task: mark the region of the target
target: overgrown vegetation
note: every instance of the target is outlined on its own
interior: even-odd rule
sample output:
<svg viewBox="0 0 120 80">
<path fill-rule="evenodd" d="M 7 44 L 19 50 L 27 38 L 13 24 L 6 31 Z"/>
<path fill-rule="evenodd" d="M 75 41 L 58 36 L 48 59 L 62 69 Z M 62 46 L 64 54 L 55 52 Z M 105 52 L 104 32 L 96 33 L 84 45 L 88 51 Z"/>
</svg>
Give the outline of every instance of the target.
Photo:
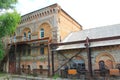
<svg viewBox="0 0 120 80">
<path fill-rule="evenodd" d="M 17 13 L 14 9 L 15 6 L 13 5 L 18 2 L 16 1 L 18 0 L 0 0 L 0 60 L 2 60 L 4 55 L 4 50 L 2 38 L 8 35 L 9 35 L 13 34 L 20 20 L 20 14 Z M 12 12 L 8 12 L 8 9 L 12 9 L 14 11 Z"/>
<path fill-rule="evenodd" d="M 59 74 L 55 74 L 53 77 L 53 79 L 56 79 L 60 77 Z"/>
</svg>

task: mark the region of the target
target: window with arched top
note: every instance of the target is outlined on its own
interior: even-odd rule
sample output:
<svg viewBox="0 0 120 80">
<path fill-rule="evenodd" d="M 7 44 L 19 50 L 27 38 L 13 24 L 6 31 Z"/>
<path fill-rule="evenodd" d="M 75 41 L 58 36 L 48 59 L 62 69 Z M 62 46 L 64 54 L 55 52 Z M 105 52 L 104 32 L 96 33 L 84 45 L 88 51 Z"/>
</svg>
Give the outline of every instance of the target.
<svg viewBox="0 0 120 80">
<path fill-rule="evenodd" d="M 27 39 L 26 34 L 26 32 L 24 32 L 24 40 L 26 40 Z"/>
<path fill-rule="evenodd" d="M 31 38 L 31 33 L 32 32 L 28 31 L 28 40 L 32 39 Z"/>
<path fill-rule="evenodd" d="M 14 42 L 16 42 L 16 33 L 14 33 L 14 37 L 13 38 Z"/>
<path fill-rule="evenodd" d="M 42 27 L 40 30 L 40 38 L 43 38 L 44 36 L 44 29 Z"/>
<path fill-rule="evenodd" d="M 100 62 L 99 60 L 99 68 L 100 70 L 104 70 L 105 68 L 105 63 L 102 59 Z"/>
</svg>

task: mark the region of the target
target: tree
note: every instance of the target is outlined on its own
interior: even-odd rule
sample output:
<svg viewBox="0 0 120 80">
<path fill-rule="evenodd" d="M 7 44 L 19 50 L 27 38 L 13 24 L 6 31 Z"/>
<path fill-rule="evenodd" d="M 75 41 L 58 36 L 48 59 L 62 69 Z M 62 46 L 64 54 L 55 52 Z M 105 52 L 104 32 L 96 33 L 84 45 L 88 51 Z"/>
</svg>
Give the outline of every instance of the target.
<svg viewBox="0 0 120 80">
<path fill-rule="evenodd" d="M 9 35 L 13 34 L 20 20 L 20 14 L 19 14 L 14 10 L 12 11 L 14 12 L 9 12 L 2 13 L 2 9 L 3 10 L 7 10 L 6 11 L 9 9 L 14 9 L 14 5 L 17 1 L 18 0 L 0 0 L 0 13 L 1 13 L 3 14 L 0 14 L 0 60 L 3 58 L 4 54 L 4 49 L 3 51 L 4 47 L 2 42 L 2 38 L 8 35 Z"/>
<path fill-rule="evenodd" d="M 7 9 L 13 8 L 12 9 L 14 8 L 14 4 L 17 3 L 17 0 L 0 0 L 0 10 Z"/>
<path fill-rule="evenodd" d="M 17 26 L 20 20 L 20 18 L 19 14 L 15 11 L 11 13 L 6 13 L 1 15 L 0 18 L 0 38 L 5 37 L 3 36 L 9 35 L 13 33 L 14 33 L 15 29 L 16 31 L 16 26 Z"/>
</svg>

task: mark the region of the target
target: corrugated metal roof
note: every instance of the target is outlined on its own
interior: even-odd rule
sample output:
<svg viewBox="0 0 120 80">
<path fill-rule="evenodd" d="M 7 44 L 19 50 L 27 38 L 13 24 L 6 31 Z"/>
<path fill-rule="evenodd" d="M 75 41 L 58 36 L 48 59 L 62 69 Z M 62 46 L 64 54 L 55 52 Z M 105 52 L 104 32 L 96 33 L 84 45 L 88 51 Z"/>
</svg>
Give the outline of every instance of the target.
<svg viewBox="0 0 120 80">
<path fill-rule="evenodd" d="M 109 37 L 120 36 L 120 24 L 116 24 L 116 25 L 105 26 L 96 28 L 88 29 L 76 32 L 71 33 L 68 37 L 64 38 L 66 39 L 61 42 L 70 42 L 75 41 L 86 40 L 87 36 L 90 40 L 91 39 L 104 38 Z M 106 46 L 112 45 L 116 45 L 120 44 L 120 40 L 118 39 L 114 40 L 104 41 L 95 42 L 92 42 L 90 46 L 91 47 Z M 84 43 L 80 44 L 76 44 L 68 45 L 60 46 L 57 50 L 71 49 L 80 48 L 85 48 L 85 47 Z"/>
</svg>

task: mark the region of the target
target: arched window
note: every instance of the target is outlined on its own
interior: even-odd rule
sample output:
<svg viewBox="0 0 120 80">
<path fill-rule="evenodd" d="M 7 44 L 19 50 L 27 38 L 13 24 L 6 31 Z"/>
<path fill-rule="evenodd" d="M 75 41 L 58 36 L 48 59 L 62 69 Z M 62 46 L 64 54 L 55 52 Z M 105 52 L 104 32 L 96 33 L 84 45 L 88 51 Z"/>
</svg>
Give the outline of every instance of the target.
<svg viewBox="0 0 120 80">
<path fill-rule="evenodd" d="M 103 60 L 99 61 L 99 68 L 100 70 L 104 70 L 105 68 L 105 64 Z"/>
<path fill-rule="evenodd" d="M 31 33 L 32 32 L 28 31 L 28 40 L 32 39 L 31 38 Z"/>
<path fill-rule="evenodd" d="M 42 27 L 40 30 L 40 38 L 43 38 L 44 36 L 44 29 Z"/>
<path fill-rule="evenodd" d="M 26 40 L 26 33 L 24 31 L 24 40 Z"/>
<path fill-rule="evenodd" d="M 14 36 L 13 39 L 15 43 L 16 41 L 16 34 L 14 32 Z"/>
<path fill-rule="evenodd" d="M 43 69 L 43 65 L 39 65 L 39 69 Z M 42 70 L 40 70 L 40 74 L 43 74 Z"/>
<path fill-rule="evenodd" d="M 38 66 L 40 67 L 38 68 L 43 69 L 43 66 L 41 65 Z"/>
</svg>

